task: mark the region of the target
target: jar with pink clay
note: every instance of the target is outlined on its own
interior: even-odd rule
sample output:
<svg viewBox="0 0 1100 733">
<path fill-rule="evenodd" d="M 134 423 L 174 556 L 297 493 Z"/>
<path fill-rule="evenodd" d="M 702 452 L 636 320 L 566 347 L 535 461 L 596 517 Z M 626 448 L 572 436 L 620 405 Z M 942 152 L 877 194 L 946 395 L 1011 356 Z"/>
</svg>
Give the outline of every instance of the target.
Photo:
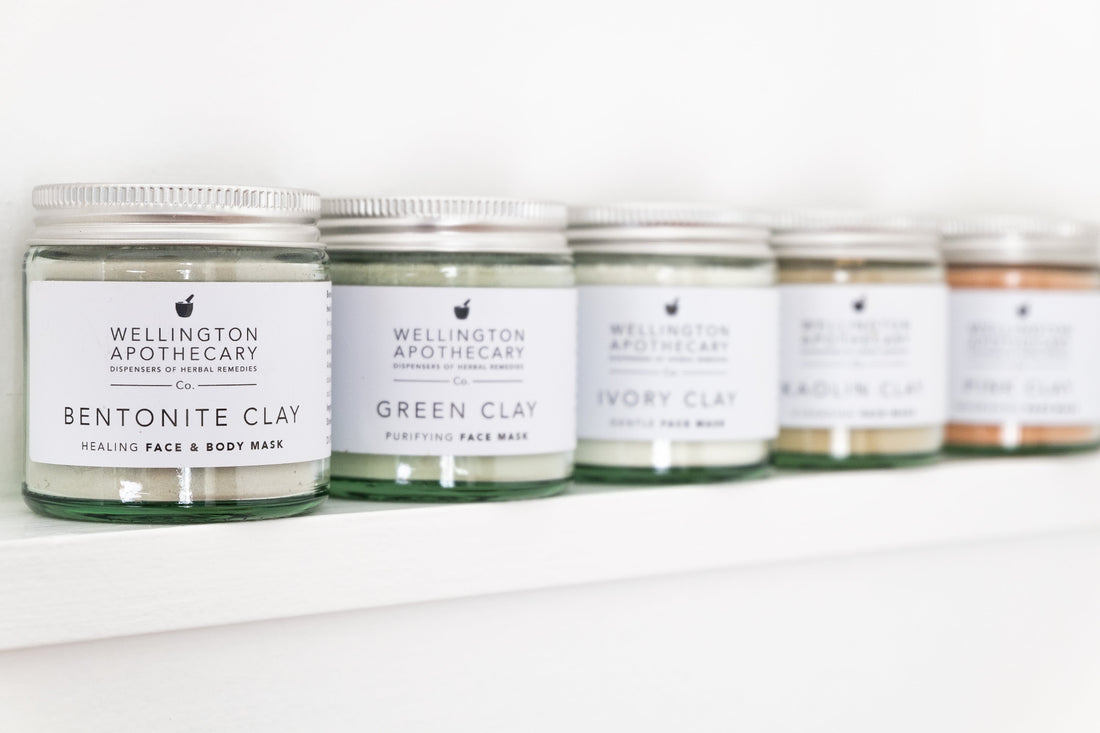
<svg viewBox="0 0 1100 733">
<path fill-rule="evenodd" d="M 991 454 L 1052 453 L 1095 449 L 1100 443 L 1100 339 L 1096 331 L 1100 318 L 1100 283 L 1096 229 L 1083 223 L 1001 217 L 948 222 L 944 227 L 944 250 L 950 294 L 950 355 L 948 447 L 953 452 Z"/>
</svg>

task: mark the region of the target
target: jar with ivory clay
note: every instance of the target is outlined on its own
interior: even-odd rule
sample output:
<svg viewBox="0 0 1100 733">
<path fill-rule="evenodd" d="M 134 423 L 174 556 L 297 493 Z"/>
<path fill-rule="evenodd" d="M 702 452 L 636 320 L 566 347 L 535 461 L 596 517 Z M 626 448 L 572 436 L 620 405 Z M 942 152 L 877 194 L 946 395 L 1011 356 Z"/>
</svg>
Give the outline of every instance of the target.
<svg viewBox="0 0 1100 733">
<path fill-rule="evenodd" d="M 946 293 L 937 232 L 900 221 L 853 218 L 849 220 L 807 220 L 779 226 L 771 239 L 779 262 L 780 321 L 780 355 L 779 436 L 774 447 L 774 462 L 781 466 L 815 468 L 855 468 L 911 465 L 932 461 L 941 450 L 946 409 Z"/>
<path fill-rule="evenodd" d="M 1035 221 L 1018 217 L 951 222 L 944 226 L 944 249 L 950 293 L 950 395 L 947 446 L 954 452 L 993 454 L 1048 453 L 1094 449 L 1100 442 L 1100 281 L 1096 229 L 1079 223 Z"/>
<path fill-rule="evenodd" d="M 758 476 L 768 463 L 768 442 L 776 436 L 777 335 L 778 303 L 775 288 L 775 262 L 767 242 L 768 230 L 734 209 L 688 204 L 625 204 L 577 207 L 570 210 L 569 240 L 575 256 L 580 310 L 577 476 L 588 480 L 647 484 L 711 482 Z"/>
</svg>

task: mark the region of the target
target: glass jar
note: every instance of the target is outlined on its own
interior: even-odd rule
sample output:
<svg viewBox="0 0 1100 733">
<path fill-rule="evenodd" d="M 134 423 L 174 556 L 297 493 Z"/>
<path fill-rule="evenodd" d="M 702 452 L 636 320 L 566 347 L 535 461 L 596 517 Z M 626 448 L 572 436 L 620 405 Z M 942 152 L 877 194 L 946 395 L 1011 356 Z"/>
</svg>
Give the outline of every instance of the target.
<svg viewBox="0 0 1100 733">
<path fill-rule="evenodd" d="M 952 222 L 944 226 L 944 250 L 950 294 L 950 396 L 947 447 L 954 452 L 993 454 L 1053 453 L 1094 449 L 1100 444 L 1100 338 L 1096 338 L 1100 314 L 1100 265 L 1095 228 L 1077 222 L 1049 222 L 1020 218 L 1000 217 Z"/>
<path fill-rule="evenodd" d="M 814 468 L 886 467 L 926 463 L 936 458 L 942 446 L 946 406 L 946 292 L 937 233 L 905 222 L 863 220 L 818 222 L 812 218 L 780 229 L 771 238 L 779 262 L 780 322 L 780 428 L 773 459 L 778 466 Z"/>
<path fill-rule="evenodd" d="M 118 184 L 61 184 L 35 188 L 32 200 L 39 213 L 25 259 L 27 446 L 25 500 L 37 512 L 62 518 L 143 522 L 206 522 L 287 516 L 311 510 L 322 501 L 328 482 L 328 371 L 330 287 L 326 256 L 318 240 L 319 195 L 299 190 L 222 186 Z"/>
<path fill-rule="evenodd" d="M 576 300 L 571 259 L 564 237 L 565 207 L 559 204 L 498 199 L 409 197 L 325 200 L 321 233 L 332 257 L 334 280 L 334 416 L 333 495 L 350 498 L 443 501 L 495 500 L 547 496 L 564 490 L 571 478 L 575 433 Z"/>
<path fill-rule="evenodd" d="M 591 481 L 654 484 L 722 481 L 759 475 L 768 463 L 768 441 L 776 436 L 777 334 L 778 304 L 775 288 L 775 262 L 767 243 L 768 230 L 749 223 L 744 215 L 724 208 L 695 205 L 630 205 L 577 207 L 570 210 L 569 240 L 575 256 L 580 308 L 577 477 Z"/>
</svg>

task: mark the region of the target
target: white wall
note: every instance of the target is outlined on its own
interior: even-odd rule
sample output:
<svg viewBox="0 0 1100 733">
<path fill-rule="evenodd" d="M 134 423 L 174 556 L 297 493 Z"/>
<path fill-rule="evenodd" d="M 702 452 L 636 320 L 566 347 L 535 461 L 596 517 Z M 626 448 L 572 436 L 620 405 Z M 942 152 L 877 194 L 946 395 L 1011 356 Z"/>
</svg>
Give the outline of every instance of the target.
<svg viewBox="0 0 1100 733">
<path fill-rule="evenodd" d="M 0 0 L 0 433 L 0 491 L 18 491 L 22 450 L 19 261 L 32 218 L 28 192 L 34 184 L 71 180 L 220 182 L 306 186 L 331 194 L 380 193 L 491 194 L 580 200 L 653 197 L 722 200 L 748 205 L 862 205 L 921 210 L 997 210 L 1099 216 L 1100 108 L 1094 82 L 1100 63 L 1100 4 L 1073 1 L 927 0 L 920 2 L 773 0 L 768 2 L 571 0 L 537 4 L 502 0 L 375 0 L 363 3 L 193 0 L 187 3 Z"/>
</svg>

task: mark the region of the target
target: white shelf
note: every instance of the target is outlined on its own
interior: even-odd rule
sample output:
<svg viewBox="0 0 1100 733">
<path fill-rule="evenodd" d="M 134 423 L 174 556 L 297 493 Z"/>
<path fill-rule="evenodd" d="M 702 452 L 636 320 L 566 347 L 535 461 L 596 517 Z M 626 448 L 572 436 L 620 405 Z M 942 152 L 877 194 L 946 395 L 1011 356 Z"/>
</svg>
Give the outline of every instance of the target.
<svg viewBox="0 0 1100 733">
<path fill-rule="evenodd" d="M 32 515 L 17 497 L 3 497 L 0 507 L 0 650 L 602 581 L 1046 533 L 1100 529 L 1100 456 L 1072 457 L 951 461 L 935 467 L 890 471 L 784 474 L 760 481 L 701 487 L 610 489 L 582 486 L 561 497 L 520 502 L 460 505 L 377 504 L 331 500 L 314 515 L 275 521 L 174 527 L 110 525 L 53 520 Z"/>
</svg>

